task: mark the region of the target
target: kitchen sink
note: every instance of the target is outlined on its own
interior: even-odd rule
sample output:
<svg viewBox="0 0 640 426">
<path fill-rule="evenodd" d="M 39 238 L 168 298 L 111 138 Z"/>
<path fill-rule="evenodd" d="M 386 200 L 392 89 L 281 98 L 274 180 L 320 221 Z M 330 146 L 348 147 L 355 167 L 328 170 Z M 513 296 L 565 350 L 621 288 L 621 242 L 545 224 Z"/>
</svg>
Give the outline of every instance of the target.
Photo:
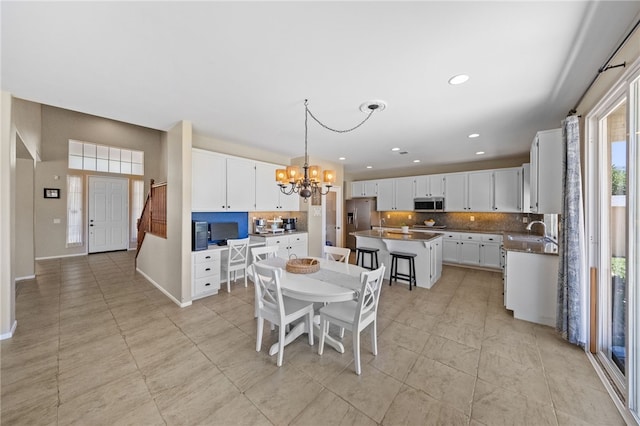
<svg viewBox="0 0 640 426">
<path fill-rule="evenodd" d="M 552 241 L 544 237 L 536 235 L 508 235 L 507 238 L 509 241 L 537 243 L 541 243 L 550 242 Z"/>
</svg>

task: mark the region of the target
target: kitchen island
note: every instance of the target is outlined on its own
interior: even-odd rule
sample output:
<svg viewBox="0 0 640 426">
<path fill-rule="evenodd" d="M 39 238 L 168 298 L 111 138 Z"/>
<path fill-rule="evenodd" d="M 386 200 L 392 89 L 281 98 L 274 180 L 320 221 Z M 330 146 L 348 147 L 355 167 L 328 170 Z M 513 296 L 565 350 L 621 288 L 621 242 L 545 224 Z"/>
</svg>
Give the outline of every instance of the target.
<svg viewBox="0 0 640 426">
<path fill-rule="evenodd" d="M 356 237 L 356 247 L 379 248 L 378 254 L 379 262 L 386 266 L 385 278 L 389 278 L 391 266 L 391 259 L 390 252 L 395 251 L 413 253 L 417 255 L 415 260 L 416 274 L 416 283 L 418 287 L 431 288 L 441 276 L 442 270 L 442 234 L 423 232 L 413 232 L 403 233 L 399 231 L 377 230 L 355 232 L 350 234 Z M 398 272 L 408 274 L 408 267 L 407 262 L 398 262 Z M 397 281 L 401 283 L 408 285 L 408 281 Z"/>
<path fill-rule="evenodd" d="M 504 244 L 505 257 L 504 274 L 504 304 L 507 309 L 512 310 L 515 318 L 552 327 L 556 325 L 557 294 L 558 269 L 559 265 L 558 246 L 541 236 L 525 234 L 505 233 Z"/>
</svg>

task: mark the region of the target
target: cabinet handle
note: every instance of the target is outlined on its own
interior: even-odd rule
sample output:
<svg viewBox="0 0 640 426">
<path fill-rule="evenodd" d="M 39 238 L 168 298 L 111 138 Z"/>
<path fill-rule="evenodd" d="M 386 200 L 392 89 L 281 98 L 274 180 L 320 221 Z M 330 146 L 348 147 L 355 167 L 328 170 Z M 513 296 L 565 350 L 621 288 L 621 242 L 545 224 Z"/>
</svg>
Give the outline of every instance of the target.
<svg viewBox="0 0 640 426">
<path fill-rule="evenodd" d="M 206 256 L 205 259 L 211 259 L 211 256 Z"/>
<path fill-rule="evenodd" d="M 212 284 L 210 283 L 206 283 L 205 286 L 209 286 Z"/>
<path fill-rule="evenodd" d="M 210 268 L 206 268 L 205 271 L 210 271 L 211 269 Z"/>
</svg>

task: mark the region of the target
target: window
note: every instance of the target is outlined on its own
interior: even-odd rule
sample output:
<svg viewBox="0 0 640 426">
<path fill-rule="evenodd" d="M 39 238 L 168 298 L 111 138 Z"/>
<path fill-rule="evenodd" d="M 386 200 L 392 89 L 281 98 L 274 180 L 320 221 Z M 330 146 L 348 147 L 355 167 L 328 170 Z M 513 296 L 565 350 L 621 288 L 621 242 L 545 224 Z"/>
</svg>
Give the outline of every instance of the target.
<svg viewBox="0 0 640 426">
<path fill-rule="evenodd" d="M 137 241 L 137 222 L 141 215 L 144 205 L 144 181 L 140 180 L 132 180 L 132 190 L 131 209 L 130 240 L 133 242 Z"/>
<path fill-rule="evenodd" d="M 640 118 L 640 61 L 637 61 L 587 117 L 586 127 L 587 131 L 586 164 L 587 175 L 586 198 L 588 210 L 587 220 L 589 236 L 589 262 L 597 276 L 595 341 L 597 364 L 617 393 L 628 414 L 638 421 L 640 410 L 640 273 L 638 266 L 640 262 L 640 156 L 638 146 Z"/>
<path fill-rule="evenodd" d="M 83 185 L 81 176 L 73 175 L 67 175 L 67 225 L 66 246 L 69 247 L 81 246 L 83 243 L 83 216 L 82 207 Z"/>
<path fill-rule="evenodd" d="M 74 140 L 69 140 L 69 150 L 68 167 L 71 169 L 76 169 L 120 174 L 137 175 L 144 175 L 144 153 L 140 151 L 112 147 Z"/>
</svg>

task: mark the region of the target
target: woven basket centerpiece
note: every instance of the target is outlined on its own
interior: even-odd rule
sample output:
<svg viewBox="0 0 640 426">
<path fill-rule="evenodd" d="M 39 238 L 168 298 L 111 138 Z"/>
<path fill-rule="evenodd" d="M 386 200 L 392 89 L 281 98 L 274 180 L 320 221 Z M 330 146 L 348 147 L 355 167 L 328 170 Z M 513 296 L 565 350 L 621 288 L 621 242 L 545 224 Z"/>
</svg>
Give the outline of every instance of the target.
<svg viewBox="0 0 640 426">
<path fill-rule="evenodd" d="M 286 266 L 286 270 L 291 273 L 306 274 L 316 272 L 320 269 L 320 265 L 317 259 L 307 258 L 303 258 L 299 259 L 291 259 L 287 261 Z"/>
</svg>

